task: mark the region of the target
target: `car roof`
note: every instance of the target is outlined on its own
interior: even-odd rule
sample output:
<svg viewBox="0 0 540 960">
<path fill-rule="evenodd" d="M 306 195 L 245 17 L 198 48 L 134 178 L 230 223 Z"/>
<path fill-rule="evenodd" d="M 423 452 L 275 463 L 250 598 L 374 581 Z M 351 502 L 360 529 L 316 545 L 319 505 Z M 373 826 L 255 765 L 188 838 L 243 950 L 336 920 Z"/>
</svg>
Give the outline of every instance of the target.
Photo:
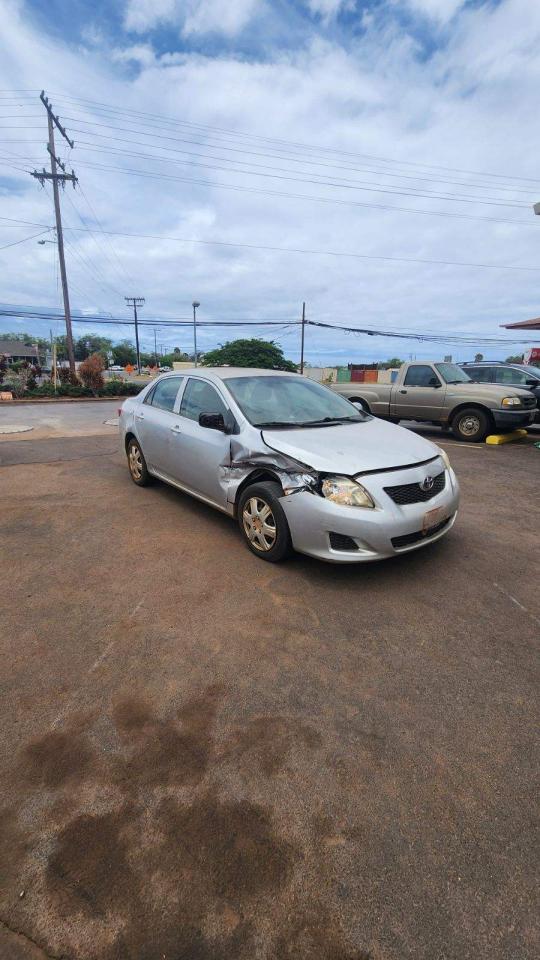
<svg viewBox="0 0 540 960">
<path fill-rule="evenodd" d="M 209 375 L 213 378 L 220 380 L 225 380 L 230 378 L 254 376 L 274 376 L 278 377 L 297 376 L 293 371 L 283 371 L 261 368 L 229 367 L 208 367 L 203 366 L 173 371 L 175 375 L 186 376 L 184 375 L 205 376 Z"/>
</svg>

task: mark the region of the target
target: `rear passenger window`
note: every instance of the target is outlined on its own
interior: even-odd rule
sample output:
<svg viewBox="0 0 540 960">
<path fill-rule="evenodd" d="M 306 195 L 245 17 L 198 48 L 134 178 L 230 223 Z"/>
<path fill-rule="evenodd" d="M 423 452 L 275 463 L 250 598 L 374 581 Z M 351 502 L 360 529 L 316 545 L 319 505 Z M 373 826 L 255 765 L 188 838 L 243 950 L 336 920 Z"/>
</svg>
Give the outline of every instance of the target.
<svg viewBox="0 0 540 960">
<path fill-rule="evenodd" d="M 215 388 L 209 383 L 201 379 L 190 378 L 183 395 L 180 411 L 182 416 L 198 421 L 200 413 L 215 414 L 221 413 L 224 418 L 227 413 L 227 409 L 223 401 Z"/>
<path fill-rule="evenodd" d="M 440 382 L 431 366 L 417 365 L 409 368 L 405 377 L 404 384 L 410 386 L 419 386 L 426 387 L 433 386 L 434 381 Z"/>
<path fill-rule="evenodd" d="M 496 382 L 504 384 L 526 384 L 526 375 L 520 371 L 514 369 L 510 367 L 502 367 L 496 369 Z"/>
<path fill-rule="evenodd" d="M 488 368 L 484 367 L 478 368 L 472 368 L 466 367 L 465 369 L 473 381 L 491 383 L 495 382 L 495 378 L 493 368 Z"/>
<path fill-rule="evenodd" d="M 171 412 L 173 411 L 174 406 L 179 389 L 183 381 L 184 377 L 170 377 L 162 380 L 157 383 L 154 389 L 145 401 L 155 407 Z"/>
</svg>

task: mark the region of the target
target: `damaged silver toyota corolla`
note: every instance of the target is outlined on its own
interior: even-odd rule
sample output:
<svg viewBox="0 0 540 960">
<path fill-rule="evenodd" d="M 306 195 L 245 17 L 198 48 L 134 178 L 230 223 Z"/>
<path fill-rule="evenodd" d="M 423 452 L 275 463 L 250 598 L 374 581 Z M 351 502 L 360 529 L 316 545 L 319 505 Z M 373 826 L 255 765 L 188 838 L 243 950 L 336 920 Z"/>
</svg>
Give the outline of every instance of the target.
<svg viewBox="0 0 540 960">
<path fill-rule="evenodd" d="M 278 371 L 223 367 L 194 369 L 162 376 L 123 404 L 120 417 L 121 442 L 133 481 L 143 487 L 155 476 L 237 518 L 247 545 L 258 556 L 269 561 L 281 561 L 292 549 L 331 562 L 356 562 L 383 559 L 432 543 L 451 529 L 458 509 L 459 487 L 446 453 L 428 440 L 409 431 L 368 415 L 331 390 L 299 375 Z"/>
</svg>

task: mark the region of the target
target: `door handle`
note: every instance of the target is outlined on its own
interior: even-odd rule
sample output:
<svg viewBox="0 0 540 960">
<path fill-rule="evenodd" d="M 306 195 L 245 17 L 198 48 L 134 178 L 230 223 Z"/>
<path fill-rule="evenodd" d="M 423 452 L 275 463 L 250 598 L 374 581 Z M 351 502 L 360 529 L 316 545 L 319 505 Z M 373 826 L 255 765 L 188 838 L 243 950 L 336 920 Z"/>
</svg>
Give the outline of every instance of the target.
<svg viewBox="0 0 540 960">
<path fill-rule="evenodd" d="M 402 394 L 406 394 L 407 392 L 407 390 L 405 389 L 401 389 L 399 392 Z"/>
<path fill-rule="evenodd" d="M 140 420 L 144 420 L 144 414 L 140 413 L 139 414 L 135 414 L 135 419 Z"/>
<path fill-rule="evenodd" d="M 179 426 L 177 425 L 173 425 L 175 426 L 170 427 L 171 432 L 175 433 L 176 434 L 180 434 L 181 432 L 181 430 Z"/>
</svg>

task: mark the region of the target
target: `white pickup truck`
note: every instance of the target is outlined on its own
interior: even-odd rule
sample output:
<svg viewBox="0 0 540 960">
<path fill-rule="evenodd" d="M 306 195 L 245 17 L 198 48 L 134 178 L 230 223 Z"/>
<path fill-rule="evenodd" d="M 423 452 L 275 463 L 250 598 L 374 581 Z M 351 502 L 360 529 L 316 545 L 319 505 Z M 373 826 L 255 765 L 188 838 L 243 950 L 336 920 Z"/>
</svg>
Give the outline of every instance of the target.
<svg viewBox="0 0 540 960">
<path fill-rule="evenodd" d="M 403 419 L 423 422 L 430 421 L 451 429 L 458 438 L 474 442 L 482 441 L 492 431 L 506 431 L 529 425 L 535 420 L 537 401 L 530 391 L 512 386 L 473 382 L 464 370 L 452 363 L 419 361 L 402 364 L 394 383 L 350 382 L 332 384 L 331 389 L 375 415 L 396 423 Z"/>
</svg>

